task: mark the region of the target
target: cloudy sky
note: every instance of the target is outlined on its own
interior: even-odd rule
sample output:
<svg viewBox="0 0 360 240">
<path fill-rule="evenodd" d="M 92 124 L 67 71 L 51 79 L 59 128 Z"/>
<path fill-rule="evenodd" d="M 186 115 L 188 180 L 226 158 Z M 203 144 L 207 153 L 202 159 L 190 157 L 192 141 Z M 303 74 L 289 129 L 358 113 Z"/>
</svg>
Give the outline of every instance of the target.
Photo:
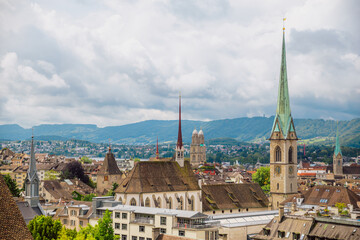
<svg viewBox="0 0 360 240">
<path fill-rule="evenodd" d="M 288 73 L 292 114 L 296 118 L 353 119 L 360 116 L 360 1 L 335 0 L 269 1 L 251 0 L 247 1 L 231 0 L 132 1 L 65 0 L 57 1 L 0 0 L 0 124 L 15 123 L 25 127 L 47 123 L 91 123 L 99 126 L 118 125 L 152 119 L 176 119 L 179 90 L 183 98 L 183 119 L 205 120 L 270 115 L 275 113 L 280 64 L 282 33 L 282 18 L 286 17 L 286 40 Z"/>
</svg>

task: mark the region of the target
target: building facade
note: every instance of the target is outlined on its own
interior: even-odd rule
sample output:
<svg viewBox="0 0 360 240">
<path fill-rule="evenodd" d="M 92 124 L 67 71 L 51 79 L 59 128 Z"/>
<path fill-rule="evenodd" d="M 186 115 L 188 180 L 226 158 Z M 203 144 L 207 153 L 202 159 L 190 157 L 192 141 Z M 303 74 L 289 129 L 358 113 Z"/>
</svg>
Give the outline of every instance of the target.
<svg viewBox="0 0 360 240">
<path fill-rule="evenodd" d="M 297 193 L 297 137 L 293 120 L 291 114 L 288 87 L 286 63 L 285 40 L 285 32 L 283 32 L 282 54 L 280 78 L 276 114 L 274 122 L 269 140 L 270 140 L 270 192 L 272 196 L 272 205 L 273 209 L 277 209 L 280 203 L 286 199 L 289 195 Z"/>
</svg>

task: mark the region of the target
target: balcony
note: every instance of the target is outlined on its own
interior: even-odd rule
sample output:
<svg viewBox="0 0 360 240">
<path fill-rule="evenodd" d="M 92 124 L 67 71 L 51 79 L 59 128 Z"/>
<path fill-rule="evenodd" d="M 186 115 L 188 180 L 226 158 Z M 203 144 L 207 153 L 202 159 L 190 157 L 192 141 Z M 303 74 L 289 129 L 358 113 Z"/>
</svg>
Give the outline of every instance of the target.
<svg viewBox="0 0 360 240">
<path fill-rule="evenodd" d="M 200 229 L 213 228 L 220 227 L 220 221 L 214 221 L 210 223 L 195 224 L 179 223 L 177 223 L 174 227 L 174 228 L 187 229 Z"/>
<path fill-rule="evenodd" d="M 131 223 L 142 223 L 149 224 L 153 225 L 154 224 L 154 220 L 155 219 L 151 218 L 138 217 L 136 218 L 132 220 L 131 219 Z"/>
</svg>

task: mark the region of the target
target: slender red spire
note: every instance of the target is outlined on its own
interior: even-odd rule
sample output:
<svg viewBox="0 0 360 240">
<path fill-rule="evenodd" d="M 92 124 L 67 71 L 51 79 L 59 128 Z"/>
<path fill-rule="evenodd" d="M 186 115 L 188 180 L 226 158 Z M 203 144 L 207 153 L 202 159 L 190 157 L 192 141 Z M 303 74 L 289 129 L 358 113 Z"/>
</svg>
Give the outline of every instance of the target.
<svg viewBox="0 0 360 240">
<path fill-rule="evenodd" d="M 181 96 L 179 93 L 179 126 L 178 133 L 177 148 L 178 146 L 180 150 L 183 145 L 182 138 L 181 123 Z"/>
<path fill-rule="evenodd" d="M 159 159 L 159 155 L 158 142 L 158 138 L 157 136 L 157 140 L 156 151 L 156 159 Z"/>
</svg>

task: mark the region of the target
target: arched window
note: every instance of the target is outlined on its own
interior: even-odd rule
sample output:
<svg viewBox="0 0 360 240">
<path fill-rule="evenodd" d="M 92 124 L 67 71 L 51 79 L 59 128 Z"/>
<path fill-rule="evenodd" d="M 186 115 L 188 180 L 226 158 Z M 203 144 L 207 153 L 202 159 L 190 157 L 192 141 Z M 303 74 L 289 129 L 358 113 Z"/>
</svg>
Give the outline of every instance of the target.
<svg viewBox="0 0 360 240">
<path fill-rule="evenodd" d="M 181 210 L 183 210 L 183 197 L 182 196 L 180 197 L 179 208 Z"/>
<path fill-rule="evenodd" d="M 292 183 L 290 183 L 290 192 L 294 191 L 292 189 Z"/>
<path fill-rule="evenodd" d="M 340 160 L 338 160 L 338 166 L 340 166 Z"/>
<path fill-rule="evenodd" d="M 157 200 L 158 206 L 156 207 L 161 208 L 161 198 L 159 196 Z"/>
<path fill-rule="evenodd" d="M 194 211 L 194 206 L 195 208 L 194 204 L 195 206 L 195 200 L 193 195 L 191 198 L 190 210 L 193 211 Z"/>
<path fill-rule="evenodd" d="M 281 162 L 281 150 L 279 146 L 278 145 L 275 149 L 275 161 L 277 162 Z"/>
<path fill-rule="evenodd" d="M 122 197 L 119 197 L 118 201 L 122 204 Z"/>
<path fill-rule="evenodd" d="M 132 206 L 136 206 L 136 201 L 133 197 L 130 202 L 131 207 Z"/>
<path fill-rule="evenodd" d="M 150 199 L 147 197 L 145 201 L 145 207 L 150 207 Z"/>
<path fill-rule="evenodd" d="M 169 197 L 169 201 L 168 205 L 169 207 L 167 208 L 172 209 L 172 199 L 173 198 Z"/>
<path fill-rule="evenodd" d="M 279 183 L 277 183 L 277 190 L 279 190 Z"/>
<path fill-rule="evenodd" d="M 288 154 L 289 163 L 293 163 L 293 148 L 290 146 Z"/>
</svg>

